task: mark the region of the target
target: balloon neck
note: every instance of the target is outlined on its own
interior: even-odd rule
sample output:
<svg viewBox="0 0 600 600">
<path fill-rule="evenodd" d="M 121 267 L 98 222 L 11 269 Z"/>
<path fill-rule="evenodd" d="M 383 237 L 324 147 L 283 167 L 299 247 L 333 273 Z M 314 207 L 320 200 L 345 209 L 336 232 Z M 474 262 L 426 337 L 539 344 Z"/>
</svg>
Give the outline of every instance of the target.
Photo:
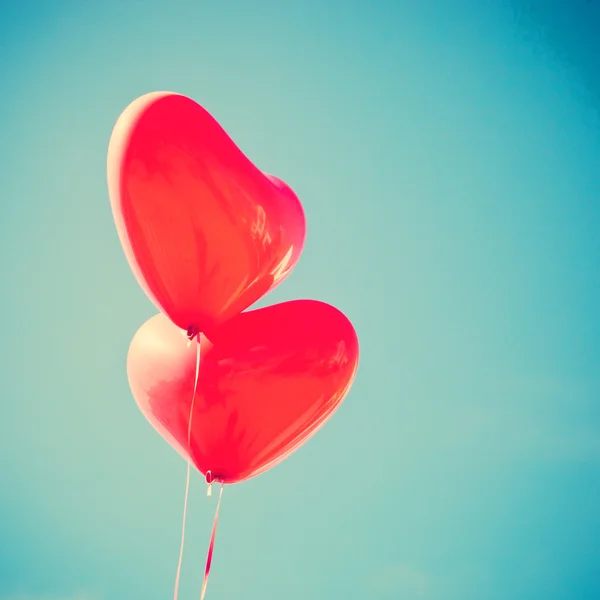
<svg viewBox="0 0 600 600">
<path fill-rule="evenodd" d="M 214 479 L 210 470 L 209 469 L 206 473 L 205 479 L 207 484 L 207 495 L 209 498 L 212 494 L 212 484 L 214 483 Z"/>
<path fill-rule="evenodd" d="M 194 338 L 197 338 L 199 342 L 199 337 L 200 331 L 198 327 L 194 325 L 190 325 L 187 330 L 186 334 L 190 342 L 194 340 Z"/>
</svg>

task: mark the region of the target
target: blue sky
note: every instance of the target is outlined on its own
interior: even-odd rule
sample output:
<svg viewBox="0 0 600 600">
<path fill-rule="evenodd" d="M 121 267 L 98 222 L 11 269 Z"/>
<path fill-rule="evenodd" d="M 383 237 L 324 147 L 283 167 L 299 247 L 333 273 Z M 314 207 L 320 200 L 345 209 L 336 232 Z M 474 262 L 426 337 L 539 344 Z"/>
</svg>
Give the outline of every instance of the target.
<svg viewBox="0 0 600 600">
<path fill-rule="evenodd" d="M 361 343 L 361 366 L 350 396 L 329 424 L 291 459 L 254 480 L 225 490 L 208 598 L 282 599 L 588 600 L 600 597 L 600 43 L 600 5 L 595 1 L 379 1 L 227 2 L 137 0 L 12 2 L 0 7 L 0 265 L 4 283 L 0 306 L 3 312 L 0 438 L 0 600 L 159 600 L 171 596 L 178 552 L 186 464 L 143 420 L 130 394 L 125 375 L 125 353 L 138 326 L 155 312 L 129 271 L 112 222 L 105 181 L 106 149 L 114 121 L 129 102 L 148 91 L 169 90 L 189 95 L 208 108 L 257 166 L 288 181 L 304 203 L 309 227 L 305 252 L 292 276 L 261 304 L 308 296 L 335 304 L 354 321 Z M 215 498 L 209 501 L 200 476 L 193 478 L 180 599 L 198 597 Z"/>
</svg>

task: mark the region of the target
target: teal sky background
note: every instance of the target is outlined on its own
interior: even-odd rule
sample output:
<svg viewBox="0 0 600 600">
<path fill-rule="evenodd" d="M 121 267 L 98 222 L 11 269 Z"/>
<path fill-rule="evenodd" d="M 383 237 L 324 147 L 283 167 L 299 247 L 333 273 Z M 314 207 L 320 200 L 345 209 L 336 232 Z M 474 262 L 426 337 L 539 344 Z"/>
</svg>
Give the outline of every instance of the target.
<svg viewBox="0 0 600 600">
<path fill-rule="evenodd" d="M 361 342 L 361 364 L 352 392 L 330 423 L 291 458 L 261 477 L 225 490 L 207 599 L 314 600 L 597 600 L 600 596 L 600 3 L 594 0 L 282 1 L 7 1 L 0 5 L 0 252 L 2 329 L 0 395 L 0 600 L 162 600 L 171 598 L 179 545 L 186 464 L 145 422 L 131 396 L 125 374 L 126 352 L 136 329 L 156 311 L 135 282 L 123 255 L 111 217 L 105 178 L 106 149 L 114 121 L 131 100 L 149 91 L 168 90 L 190 95 L 212 113 L 255 164 L 289 182 L 304 203 L 308 222 L 307 247 L 292 277 L 260 304 L 307 296 L 340 307 L 354 322 Z M 215 499 L 207 499 L 201 476 L 192 481 L 180 600 L 198 598 Z"/>
</svg>

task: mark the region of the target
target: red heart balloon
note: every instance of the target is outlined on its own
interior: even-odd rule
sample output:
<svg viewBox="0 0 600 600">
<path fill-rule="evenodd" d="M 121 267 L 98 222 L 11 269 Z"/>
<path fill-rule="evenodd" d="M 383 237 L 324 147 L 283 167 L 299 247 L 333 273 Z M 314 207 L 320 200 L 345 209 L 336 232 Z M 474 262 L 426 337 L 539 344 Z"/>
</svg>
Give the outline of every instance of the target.
<svg viewBox="0 0 600 600">
<path fill-rule="evenodd" d="M 109 145 L 107 165 L 109 193 L 117 231 L 129 263 L 142 288 L 159 309 L 178 326 L 187 330 L 207 332 L 245 309 L 282 281 L 294 267 L 302 252 L 305 236 L 305 217 L 299 200 L 290 187 L 276 177 L 262 172 L 251 163 L 212 116 L 196 102 L 179 94 L 157 92 L 140 97 L 126 108 L 116 123 Z"/>
<path fill-rule="evenodd" d="M 210 471 L 213 480 L 228 484 L 239 482 L 259 474 L 283 460 L 316 432 L 331 416 L 349 391 L 357 368 L 359 351 L 358 340 L 352 324 L 340 311 L 325 303 L 308 300 L 297 300 L 243 313 L 234 318 L 217 331 L 212 341 L 200 335 L 201 359 L 192 419 L 190 457 L 194 465 L 204 474 Z M 134 337 L 128 354 L 127 369 L 131 390 L 142 412 L 159 433 L 187 459 L 189 417 L 196 373 L 196 344 L 189 344 L 181 330 L 175 327 L 161 314 L 143 324 Z"/>
</svg>

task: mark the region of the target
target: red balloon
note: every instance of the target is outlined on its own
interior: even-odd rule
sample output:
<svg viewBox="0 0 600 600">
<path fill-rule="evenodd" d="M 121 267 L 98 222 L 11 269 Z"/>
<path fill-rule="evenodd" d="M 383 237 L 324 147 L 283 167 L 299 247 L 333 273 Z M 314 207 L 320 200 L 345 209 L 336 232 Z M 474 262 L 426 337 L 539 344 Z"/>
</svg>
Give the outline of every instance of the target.
<svg viewBox="0 0 600 600">
<path fill-rule="evenodd" d="M 190 454 L 191 462 L 204 474 L 210 473 L 213 481 L 229 484 L 240 482 L 263 472 L 283 460 L 305 442 L 329 419 L 348 393 L 358 367 L 359 347 L 356 332 L 348 319 L 337 309 L 325 303 L 309 300 L 297 300 L 243 313 L 234 318 L 217 331 L 212 341 L 200 335 L 201 359 L 192 419 Z M 189 417 L 196 371 L 196 343 L 188 344 L 183 331 L 175 327 L 162 315 L 157 315 L 140 327 L 131 344 L 126 365 L 132 392 L 142 412 L 159 433 L 183 456 L 187 459 Z"/>
<path fill-rule="evenodd" d="M 290 187 L 274 176 L 261 172 L 240 150 L 213 117 L 195 101 L 178 94 L 158 92 L 140 97 L 126 108 L 116 123 L 109 145 L 107 165 L 109 193 L 116 227 L 128 261 L 141 286 L 156 306 L 178 326 L 193 332 L 207 332 L 244 310 L 278 284 L 291 272 L 302 252 L 305 236 L 305 216 L 300 202 Z"/>
</svg>

